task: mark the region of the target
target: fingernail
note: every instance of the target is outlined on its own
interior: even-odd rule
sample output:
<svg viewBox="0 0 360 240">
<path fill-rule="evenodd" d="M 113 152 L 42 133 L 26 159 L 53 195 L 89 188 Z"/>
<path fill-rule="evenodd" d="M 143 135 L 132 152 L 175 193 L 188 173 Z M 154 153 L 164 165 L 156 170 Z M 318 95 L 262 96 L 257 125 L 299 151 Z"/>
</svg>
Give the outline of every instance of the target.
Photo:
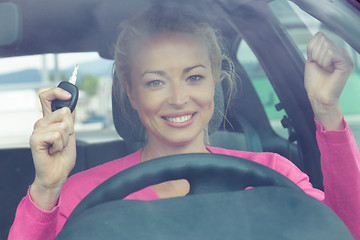
<svg viewBox="0 0 360 240">
<path fill-rule="evenodd" d="M 64 92 L 64 96 L 70 98 L 72 96 L 69 92 L 65 91 Z"/>
</svg>

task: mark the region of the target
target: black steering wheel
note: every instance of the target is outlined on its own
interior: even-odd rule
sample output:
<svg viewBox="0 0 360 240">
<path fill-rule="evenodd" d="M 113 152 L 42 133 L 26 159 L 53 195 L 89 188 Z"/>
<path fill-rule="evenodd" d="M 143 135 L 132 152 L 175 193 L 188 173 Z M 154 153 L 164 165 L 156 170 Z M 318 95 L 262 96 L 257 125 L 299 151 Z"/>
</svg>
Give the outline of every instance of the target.
<svg viewBox="0 0 360 240">
<path fill-rule="evenodd" d="M 239 238 L 254 239 L 306 239 L 310 237 L 314 239 L 352 239 L 350 233 L 333 212 L 320 202 L 303 193 L 299 187 L 283 175 L 263 165 L 248 160 L 226 155 L 197 153 L 176 155 L 156 159 L 128 168 L 105 181 L 84 198 L 71 214 L 57 239 L 191 239 L 218 239 L 222 238 L 231 239 Z M 147 201 L 121 200 L 130 194 L 149 186 L 176 179 L 187 179 L 191 187 L 187 197 Z M 255 187 L 252 190 L 240 191 L 249 186 Z"/>
</svg>

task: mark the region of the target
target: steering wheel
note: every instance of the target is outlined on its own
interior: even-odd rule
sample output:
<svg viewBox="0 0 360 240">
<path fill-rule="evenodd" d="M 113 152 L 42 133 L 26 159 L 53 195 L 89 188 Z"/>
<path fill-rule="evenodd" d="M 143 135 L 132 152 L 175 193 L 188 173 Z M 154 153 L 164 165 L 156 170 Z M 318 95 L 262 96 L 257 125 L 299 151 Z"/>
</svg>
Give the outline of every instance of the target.
<svg viewBox="0 0 360 240">
<path fill-rule="evenodd" d="M 219 239 L 224 234 L 235 238 L 250 236 L 264 239 L 280 239 L 287 236 L 293 236 L 289 239 L 302 239 L 309 237 L 309 229 L 315 223 L 319 231 L 310 231 L 311 238 L 328 239 L 352 239 L 350 233 L 336 215 L 320 202 L 303 193 L 299 187 L 283 175 L 263 165 L 248 160 L 226 155 L 196 153 L 169 156 L 148 161 L 129 168 L 113 176 L 101 184 L 84 198 L 71 214 L 57 239 L 140 239 L 144 238 L 151 239 L 210 239 Z M 176 179 L 187 179 L 190 184 L 190 191 L 187 197 L 147 201 L 121 200 L 130 194 L 149 186 Z M 233 226 L 231 230 L 224 232 L 223 225 L 227 227 Z M 249 186 L 254 187 L 252 190 L 240 191 Z M 296 221 L 297 226 L 288 226 L 292 221 Z M 227 214 L 222 217 L 216 216 L 220 212 Z M 245 223 L 245 230 L 238 227 Z M 298 231 L 296 238 L 294 238 L 294 231 Z M 323 235 L 327 230 L 329 235 Z M 252 231 L 250 225 L 254 226 Z"/>
</svg>

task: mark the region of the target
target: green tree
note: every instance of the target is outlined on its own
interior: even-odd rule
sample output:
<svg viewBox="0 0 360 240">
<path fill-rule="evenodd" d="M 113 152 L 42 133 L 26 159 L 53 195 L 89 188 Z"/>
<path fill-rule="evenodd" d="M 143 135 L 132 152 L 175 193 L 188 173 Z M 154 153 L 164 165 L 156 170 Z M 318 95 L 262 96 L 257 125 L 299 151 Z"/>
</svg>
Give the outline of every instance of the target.
<svg viewBox="0 0 360 240">
<path fill-rule="evenodd" d="M 76 85 L 77 85 L 79 89 L 85 92 L 90 96 L 92 96 L 96 95 L 97 92 L 99 79 L 95 76 L 90 74 L 86 74 L 80 79 Z"/>
<path fill-rule="evenodd" d="M 67 81 L 69 78 L 65 73 L 61 72 L 59 73 L 60 81 Z M 55 80 L 55 73 L 53 72 L 52 71 L 49 75 L 49 80 L 52 82 L 56 81 Z"/>
</svg>

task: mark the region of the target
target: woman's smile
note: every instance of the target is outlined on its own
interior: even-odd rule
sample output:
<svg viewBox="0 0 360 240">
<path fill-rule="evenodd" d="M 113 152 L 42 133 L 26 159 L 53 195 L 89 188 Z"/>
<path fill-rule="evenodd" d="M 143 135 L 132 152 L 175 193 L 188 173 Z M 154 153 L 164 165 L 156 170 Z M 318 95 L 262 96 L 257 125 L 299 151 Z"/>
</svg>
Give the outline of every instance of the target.
<svg viewBox="0 0 360 240">
<path fill-rule="evenodd" d="M 190 126 L 195 118 L 196 112 L 192 112 L 194 113 L 189 113 L 185 114 L 181 113 L 179 114 L 175 114 L 163 116 L 162 117 L 165 121 L 170 127 L 182 128 Z"/>
</svg>

